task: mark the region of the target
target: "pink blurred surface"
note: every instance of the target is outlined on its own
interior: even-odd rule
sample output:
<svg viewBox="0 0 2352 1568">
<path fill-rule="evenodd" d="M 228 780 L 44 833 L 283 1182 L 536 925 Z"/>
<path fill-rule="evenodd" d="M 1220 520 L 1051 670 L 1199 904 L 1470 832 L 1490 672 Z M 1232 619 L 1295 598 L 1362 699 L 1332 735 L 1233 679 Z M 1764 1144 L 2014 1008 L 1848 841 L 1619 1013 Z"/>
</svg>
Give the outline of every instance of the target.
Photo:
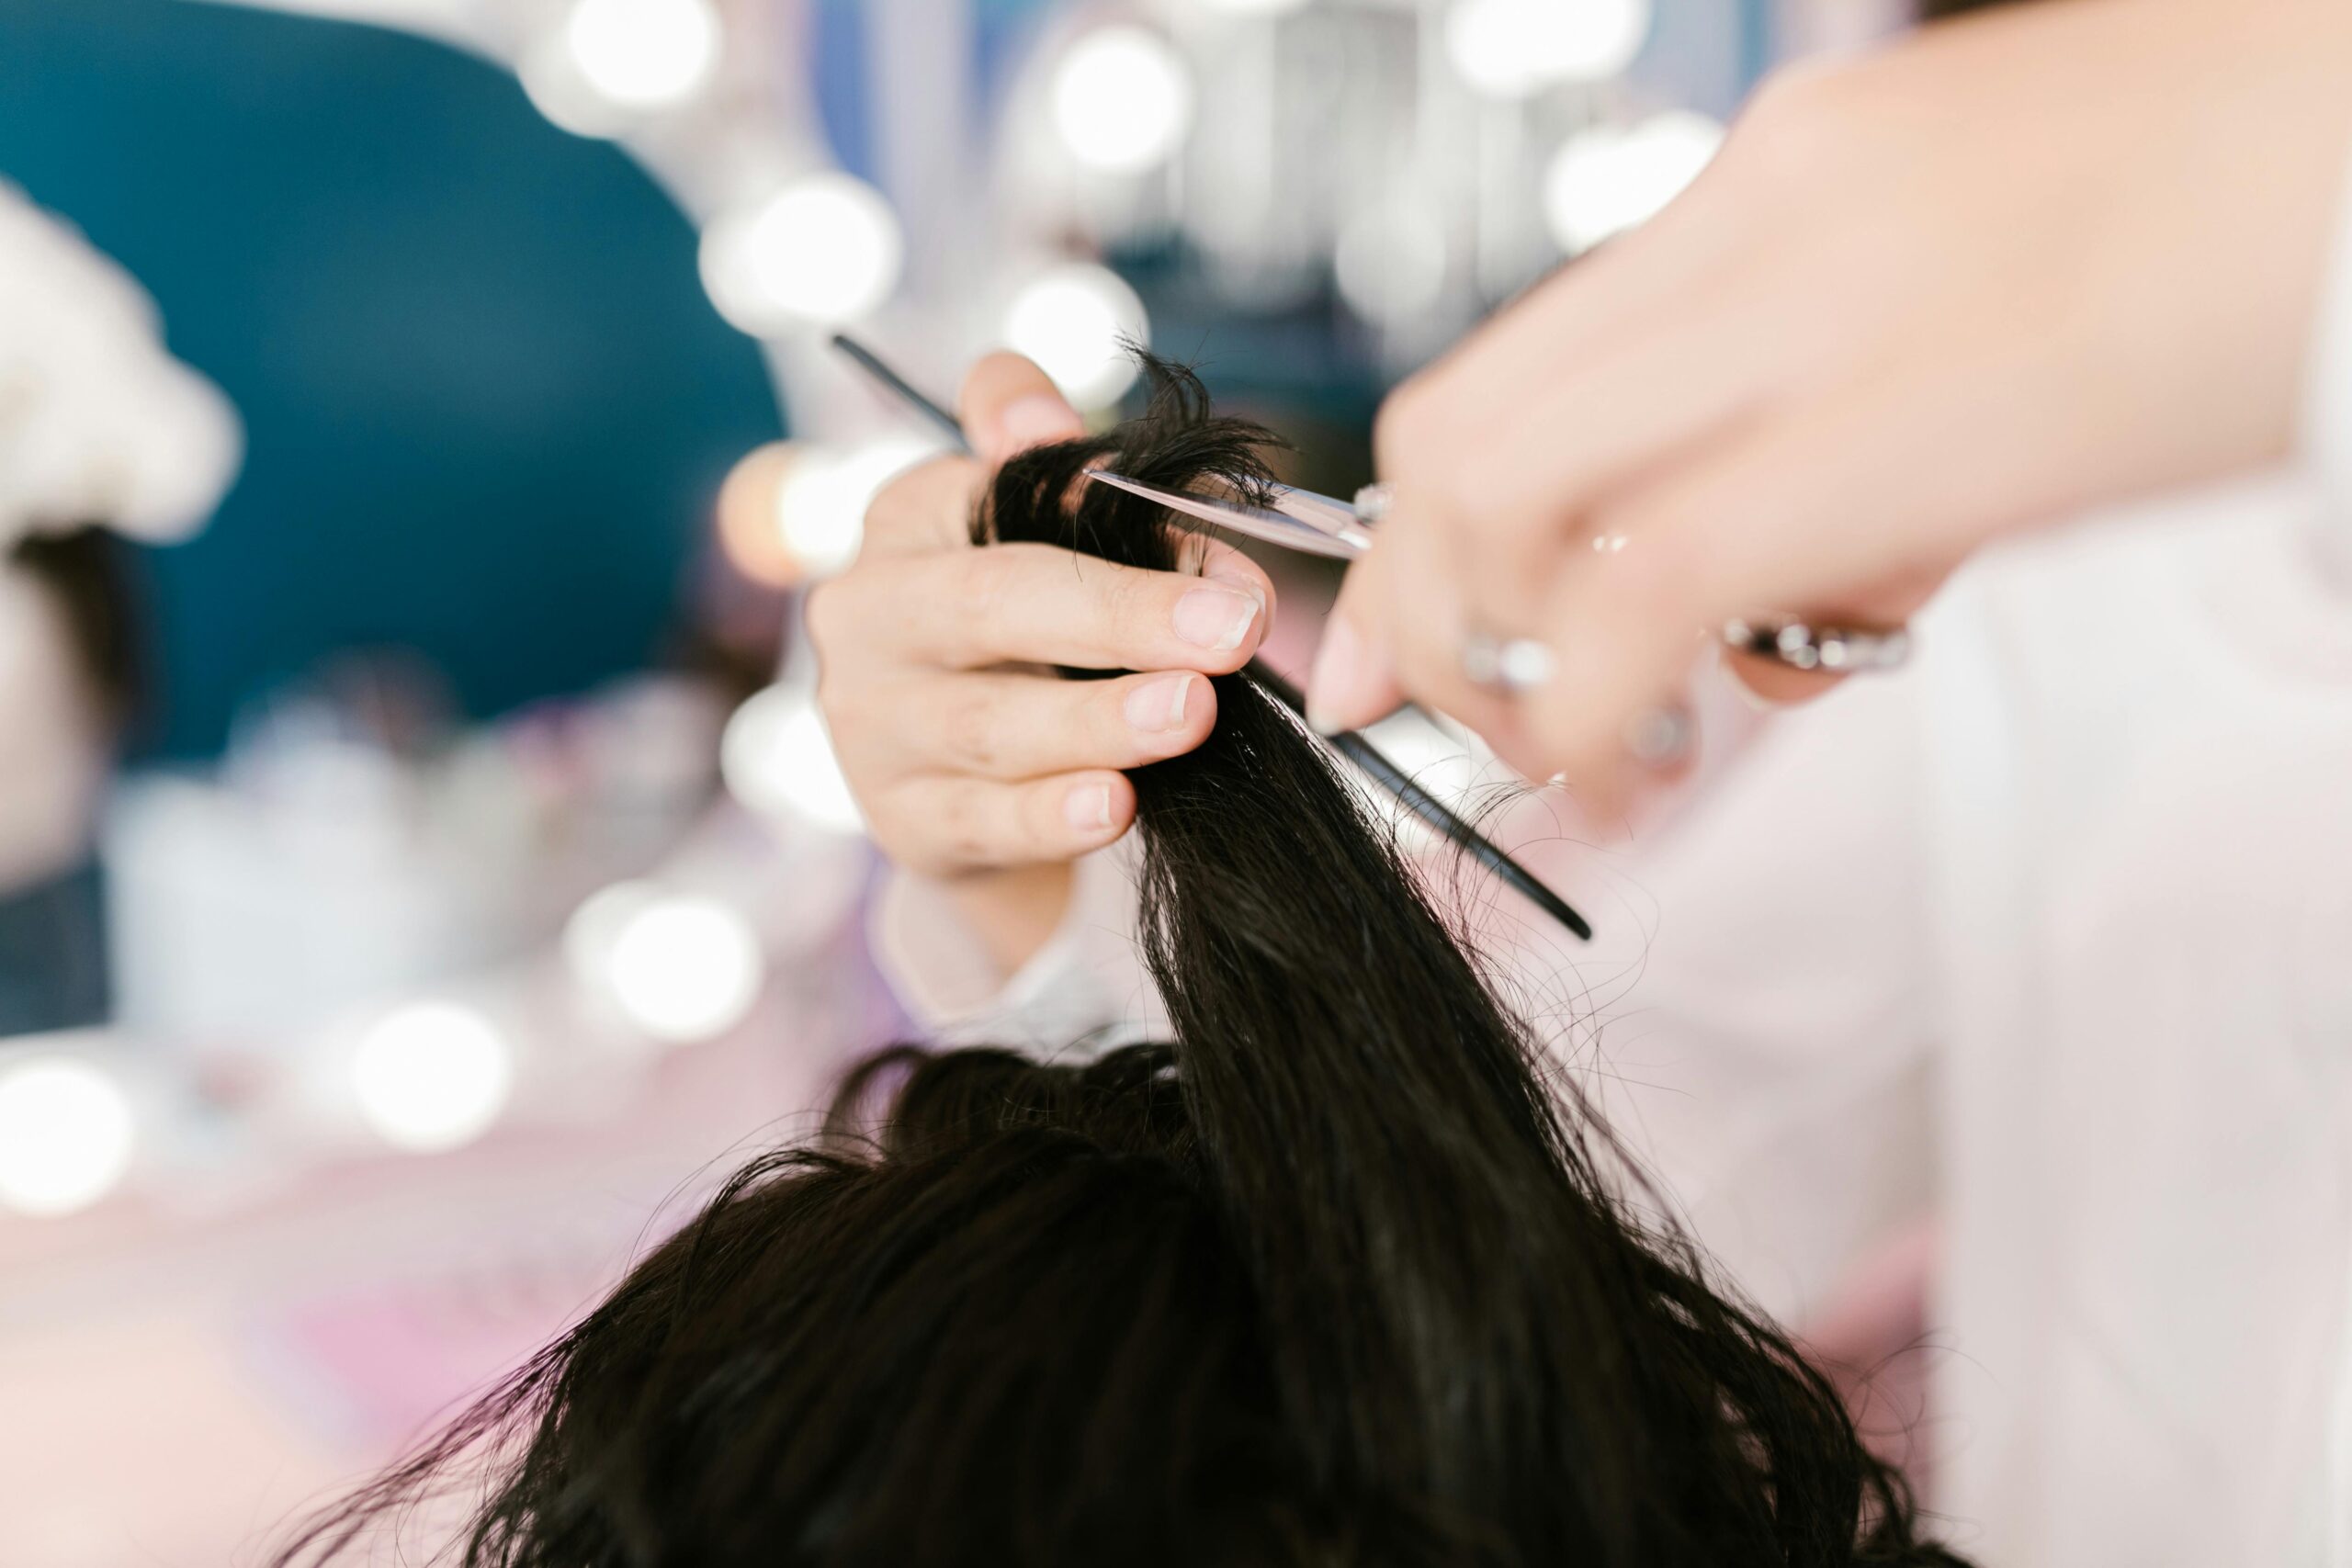
<svg viewBox="0 0 2352 1568">
<path fill-rule="evenodd" d="M 448 1156 L 350 1159 L 214 1212 L 189 1212 L 165 1193 L 131 1194 L 62 1222 L 0 1219 L 0 1568 L 206 1568 L 260 1562 L 289 1519 L 372 1470 L 566 1325 L 750 1150 L 792 1136 L 852 1051 L 894 1032 L 852 976 L 848 1006 L 821 1024 L 760 1016 L 729 1040 L 670 1056 L 624 1112 L 588 1126 L 507 1130 Z"/>
</svg>

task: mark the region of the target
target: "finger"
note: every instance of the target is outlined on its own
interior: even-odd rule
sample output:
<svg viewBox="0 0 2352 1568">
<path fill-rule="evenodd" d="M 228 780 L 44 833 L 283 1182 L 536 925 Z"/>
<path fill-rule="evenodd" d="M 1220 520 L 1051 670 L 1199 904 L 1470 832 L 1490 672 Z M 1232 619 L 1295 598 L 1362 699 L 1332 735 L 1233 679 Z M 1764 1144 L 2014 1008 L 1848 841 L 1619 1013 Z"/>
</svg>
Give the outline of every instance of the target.
<svg viewBox="0 0 2352 1568">
<path fill-rule="evenodd" d="M 968 543 L 969 520 L 987 476 L 984 468 L 974 459 L 948 454 L 920 464 L 897 477 L 876 494 L 866 514 L 860 558 L 921 554 L 964 547 Z"/>
<path fill-rule="evenodd" d="M 1954 496 L 1966 506 L 1970 480 L 1922 493 L 1907 478 L 1921 468 L 1904 427 L 1929 411 L 1890 388 L 1864 387 L 1759 424 L 1715 452 L 1612 505 L 1600 525 L 1629 541 L 1623 551 L 1569 561 L 1558 575 L 1543 625 L 1555 657 L 1554 682 L 1527 704 L 1530 732 L 1542 754 L 1574 778 L 1602 781 L 1614 772 L 1627 719 L 1668 691 L 1688 667 L 1693 635 L 1713 636 L 1732 615 L 1854 604 L 1868 586 L 1907 581 L 1915 592 L 1953 560 Z M 1929 429 L 1956 427 L 1935 410 Z"/>
<path fill-rule="evenodd" d="M 1391 558 L 1384 538 L 1349 570 L 1325 624 L 1307 688 L 1306 707 L 1309 725 L 1325 735 L 1359 728 L 1393 712 L 1405 698 L 1386 650 L 1385 617 L 1388 599 L 1385 581 Z"/>
<path fill-rule="evenodd" d="M 890 847 L 893 857 L 919 874 L 941 875 L 1076 858 L 1115 841 L 1134 820 L 1135 800 L 1132 784 L 1116 771 L 1092 770 L 1015 784 L 950 776 L 910 779 L 883 794 L 872 813 L 877 839 Z"/>
<path fill-rule="evenodd" d="M 1527 584 L 1546 581 L 1559 548 L 1580 544 L 1591 534 L 1590 513 L 1606 496 L 1667 464 L 1686 461 L 1750 417 L 1777 383 L 1804 369 L 1811 350 L 1781 312 L 1752 308 L 1747 299 L 1726 299 L 1713 306 L 1695 301 L 1684 318 L 1625 349 L 1530 390 L 1522 404 L 1492 423 L 1481 436 L 1419 460 L 1420 484 L 1453 517 L 1475 608 L 1504 617 Z"/>
<path fill-rule="evenodd" d="M 1236 671 L 1252 656 L 1263 636 L 1270 606 L 1249 574 L 1208 579 L 1130 568 L 1055 547 L 1020 542 L 894 562 L 859 585 L 860 608 L 874 617 L 875 632 L 910 661 L 968 670 L 1008 661 L 1036 662 L 1091 669 Z"/>
<path fill-rule="evenodd" d="M 1513 705 L 1505 694 L 1472 682 L 1463 657 L 1470 637 L 1510 630 L 1475 621 L 1466 610 L 1455 538 L 1423 513 L 1407 514 L 1394 529 L 1385 519 L 1382 529 L 1390 552 L 1387 570 L 1380 580 L 1385 647 L 1400 687 L 1417 700 L 1461 721 L 1502 749 L 1513 740 L 1517 726 Z"/>
<path fill-rule="evenodd" d="M 1195 576 L 1256 595 L 1264 610 L 1261 633 L 1273 626 L 1277 608 L 1276 590 L 1269 574 L 1247 554 L 1203 530 L 1186 530 L 1179 543 L 1177 573 Z"/>
<path fill-rule="evenodd" d="M 985 355 L 968 372 L 958 396 L 958 417 L 969 441 L 982 460 L 993 466 L 1028 446 L 1082 436 L 1087 432 L 1081 416 L 1071 407 L 1049 377 L 1031 360 L 1006 350 Z"/>
<path fill-rule="evenodd" d="M 965 774 L 1012 782 L 1098 768 L 1128 769 L 1189 751 L 1208 736 L 1216 710 L 1216 692 L 1206 676 L 1179 671 L 1136 674 L 1105 681 L 1070 682 L 1042 675 L 968 674 L 917 678 L 892 691 L 876 693 L 873 706 L 891 713 L 890 761 L 907 773 Z"/>
<path fill-rule="evenodd" d="M 1515 716 L 1507 699 L 1467 680 L 1462 660 L 1463 641 L 1469 633 L 1447 538 L 1423 513 L 1408 513 L 1397 528 L 1384 524 L 1376 548 L 1352 570 L 1327 629 L 1310 694 L 1310 722 L 1326 731 L 1360 728 L 1386 716 L 1407 694 L 1463 721 L 1501 745 L 1515 739 Z"/>
</svg>

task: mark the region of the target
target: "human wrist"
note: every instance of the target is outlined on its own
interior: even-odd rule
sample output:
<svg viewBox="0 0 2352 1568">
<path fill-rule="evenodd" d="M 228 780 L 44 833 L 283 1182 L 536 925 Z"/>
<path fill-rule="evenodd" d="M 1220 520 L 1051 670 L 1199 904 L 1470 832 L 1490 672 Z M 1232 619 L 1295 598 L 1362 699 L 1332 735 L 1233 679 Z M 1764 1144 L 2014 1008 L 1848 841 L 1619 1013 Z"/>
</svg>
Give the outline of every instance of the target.
<svg viewBox="0 0 2352 1568">
<path fill-rule="evenodd" d="M 1050 939 L 1068 915 L 1074 886 L 1074 872 L 1069 862 L 1052 862 L 980 871 L 936 880 L 936 885 L 1002 976 L 1017 973 Z"/>
</svg>

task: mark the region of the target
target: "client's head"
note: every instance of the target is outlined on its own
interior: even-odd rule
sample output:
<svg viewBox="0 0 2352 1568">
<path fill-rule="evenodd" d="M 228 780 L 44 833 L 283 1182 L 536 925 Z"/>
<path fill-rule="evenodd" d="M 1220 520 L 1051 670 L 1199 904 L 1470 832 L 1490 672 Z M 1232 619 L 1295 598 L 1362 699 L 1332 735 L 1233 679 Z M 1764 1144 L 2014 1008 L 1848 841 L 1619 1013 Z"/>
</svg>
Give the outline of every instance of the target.
<svg viewBox="0 0 2352 1568">
<path fill-rule="evenodd" d="M 1634 1221 L 1595 1167 L 1602 1134 L 1489 992 L 1311 739 L 1242 674 L 1220 679 L 1218 725 L 1198 751 L 1137 772 L 1143 948 L 1173 1022 L 1170 1042 L 1052 1066 L 998 1051 L 891 1052 L 845 1084 L 823 1138 L 755 1161 L 589 1314 L 404 1468 L 314 1527 L 288 1560 L 331 1555 L 437 1483 L 478 1476 L 487 1490 L 457 1555 L 503 1568 L 766 1568 L 781 1564 L 1805 1564 L 1950 1562 L 1916 1538 L 1901 1491 L 1868 1456 L 1829 1388 L 1772 1328 L 1709 1285 L 1687 1245 Z M 1001 471 L 975 525 L 977 540 L 1051 541 L 1127 564 L 1170 569 L 1180 551 L 1157 507 L 1079 477 L 1099 458 L 1159 486 L 1263 486 L 1259 430 L 1210 417 L 1196 382 L 1157 366 L 1151 412 L 1109 436 L 1029 452 Z"/>
</svg>

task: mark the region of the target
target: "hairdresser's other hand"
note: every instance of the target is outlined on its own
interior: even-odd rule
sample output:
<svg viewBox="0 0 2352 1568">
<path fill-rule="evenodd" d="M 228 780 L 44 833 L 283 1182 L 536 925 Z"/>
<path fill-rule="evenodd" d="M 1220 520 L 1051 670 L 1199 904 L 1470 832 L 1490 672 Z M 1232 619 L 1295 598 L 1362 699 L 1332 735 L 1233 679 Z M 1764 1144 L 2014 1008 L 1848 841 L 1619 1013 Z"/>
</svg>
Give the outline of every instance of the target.
<svg viewBox="0 0 2352 1568">
<path fill-rule="evenodd" d="M 944 457 L 912 469 L 881 491 L 866 516 L 864 548 L 853 569 L 811 594 L 808 626 L 820 663 L 819 697 L 842 766 L 877 844 L 904 868 L 945 883 L 1001 964 L 1014 968 L 1051 934 L 1069 899 L 1070 861 L 1119 839 L 1134 818 L 1134 791 L 1122 771 L 1191 750 L 1210 732 L 1216 695 L 1204 674 L 1232 672 L 1250 658 L 1270 623 L 1274 592 L 1263 571 L 1229 547 L 1201 540 L 1200 576 L 1139 570 L 1035 543 L 974 547 L 967 534 L 975 504 L 995 467 L 1025 446 L 1083 435 L 1084 424 L 1037 366 L 1014 355 L 992 354 L 972 368 L 961 393 L 958 414 L 978 457 Z M 1060 680 L 1054 665 L 1142 671 L 1091 682 Z"/>
<path fill-rule="evenodd" d="M 1380 469 L 1396 492 L 1376 548 L 1351 574 L 1314 682 L 1319 721 L 1358 725 L 1410 694 L 1464 718 L 1530 777 L 1559 772 L 1604 809 L 1639 791 L 1625 739 L 1641 716 L 1677 693 L 1710 630 L 1731 617 L 1776 611 L 1863 623 L 1901 621 L 1970 553 L 1994 537 L 2100 502 L 2257 465 L 2289 450 L 2352 120 L 2352 6 L 2342 0 L 2066 0 L 1935 25 L 1880 53 L 1768 82 L 1700 179 L 1656 220 L 1544 284 L 1391 398 L 1378 429 Z M 1550 682 L 1516 700 L 1474 687 L 1463 675 L 1462 643 L 1471 632 L 1539 637 L 1554 654 Z M 1793 695 L 1789 671 L 1764 671 L 1768 695 Z"/>
</svg>

